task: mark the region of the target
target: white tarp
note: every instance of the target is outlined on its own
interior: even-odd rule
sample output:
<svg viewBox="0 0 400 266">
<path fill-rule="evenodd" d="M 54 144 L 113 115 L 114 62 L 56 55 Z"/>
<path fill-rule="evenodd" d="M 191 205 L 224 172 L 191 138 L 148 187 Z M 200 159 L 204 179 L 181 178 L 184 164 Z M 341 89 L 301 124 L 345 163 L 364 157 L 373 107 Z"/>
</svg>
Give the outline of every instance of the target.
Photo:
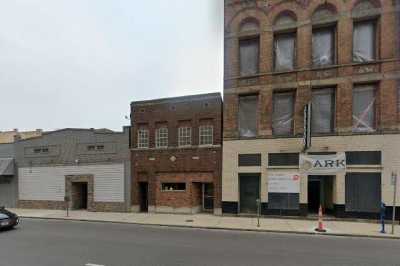
<svg viewBox="0 0 400 266">
<path fill-rule="evenodd" d="M 346 169 L 346 157 L 344 152 L 330 155 L 316 155 L 300 154 L 299 165 L 300 170 L 302 173 L 320 175 L 330 175 L 345 171 Z"/>
<path fill-rule="evenodd" d="M 268 192 L 271 193 L 300 193 L 300 175 L 297 173 L 273 173 L 268 176 Z"/>
</svg>

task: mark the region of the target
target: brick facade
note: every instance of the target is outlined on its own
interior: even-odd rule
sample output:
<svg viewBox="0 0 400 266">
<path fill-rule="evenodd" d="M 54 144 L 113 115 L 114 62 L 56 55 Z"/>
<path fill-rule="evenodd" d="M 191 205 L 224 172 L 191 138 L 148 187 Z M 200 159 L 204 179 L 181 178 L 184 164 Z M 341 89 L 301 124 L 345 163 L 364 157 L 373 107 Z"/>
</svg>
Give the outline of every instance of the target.
<svg viewBox="0 0 400 266">
<path fill-rule="evenodd" d="M 131 107 L 132 131 L 131 138 L 132 148 L 132 205 L 135 210 L 139 210 L 142 201 L 140 183 L 146 183 L 148 187 L 147 203 L 149 211 L 166 212 L 196 212 L 202 209 L 202 184 L 213 184 L 214 192 L 214 210 L 218 210 L 220 206 L 221 192 L 221 157 L 222 150 L 221 146 L 222 130 L 222 102 L 220 94 L 199 95 L 132 103 Z M 199 128 L 203 125 L 213 125 L 213 143 L 205 146 L 199 144 Z M 178 127 L 191 127 L 191 145 L 183 147 L 178 146 Z M 156 148 L 156 130 L 161 127 L 168 127 L 168 146 L 161 148 Z M 149 148 L 138 148 L 138 129 L 147 129 L 149 133 Z M 185 183 L 187 188 L 183 191 L 163 191 L 162 183 Z"/>
</svg>

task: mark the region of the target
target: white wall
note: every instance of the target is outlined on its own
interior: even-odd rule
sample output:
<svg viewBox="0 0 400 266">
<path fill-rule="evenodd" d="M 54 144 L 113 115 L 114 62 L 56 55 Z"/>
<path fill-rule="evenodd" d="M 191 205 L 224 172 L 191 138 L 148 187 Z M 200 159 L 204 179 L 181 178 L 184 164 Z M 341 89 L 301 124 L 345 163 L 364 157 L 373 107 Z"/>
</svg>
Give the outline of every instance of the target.
<svg viewBox="0 0 400 266">
<path fill-rule="evenodd" d="M 65 166 L 21 168 L 18 169 L 19 177 L 19 200 L 37 200 L 60 201 L 64 201 L 65 191 L 65 175 L 81 175 L 90 174 L 94 176 L 94 202 L 124 202 L 124 164 L 105 164 L 103 165 Z"/>
</svg>

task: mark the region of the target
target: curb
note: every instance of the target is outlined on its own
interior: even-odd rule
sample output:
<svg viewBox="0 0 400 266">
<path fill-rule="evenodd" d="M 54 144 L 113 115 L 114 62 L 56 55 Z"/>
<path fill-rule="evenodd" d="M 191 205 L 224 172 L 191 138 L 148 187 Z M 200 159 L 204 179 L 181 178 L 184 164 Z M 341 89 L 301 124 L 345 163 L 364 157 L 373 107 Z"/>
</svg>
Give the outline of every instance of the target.
<svg viewBox="0 0 400 266">
<path fill-rule="evenodd" d="M 44 220 L 75 221 L 80 222 L 107 223 L 120 224 L 126 224 L 146 226 L 179 228 L 194 229 L 217 230 L 233 231 L 246 232 L 258 232 L 267 233 L 288 234 L 307 235 L 322 236 L 345 237 L 360 238 L 383 239 L 396 240 L 400 240 L 400 236 L 376 235 L 351 234 L 343 233 L 324 233 L 304 231 L 284 230 L 255 229 L 235 228 L 220 227 L 208 226 L 180 225 L 158 224 L 153 224 L 136 222 L 114 221 L 100 220 L 92 219 L 94 220 L 86 219 L 72 218 L 50 217 L 18 216 L 21 218 Z"/>
</svg>

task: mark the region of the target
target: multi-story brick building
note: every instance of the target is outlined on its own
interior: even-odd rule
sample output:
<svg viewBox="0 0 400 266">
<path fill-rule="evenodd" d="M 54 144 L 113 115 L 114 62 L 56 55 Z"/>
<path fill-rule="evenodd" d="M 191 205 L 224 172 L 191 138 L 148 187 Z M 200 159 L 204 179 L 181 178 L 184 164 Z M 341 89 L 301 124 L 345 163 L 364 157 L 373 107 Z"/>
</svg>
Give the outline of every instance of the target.
<svg viewBox="0 0 400 266">
<path fill-rule="evenodd" d="M 220 205 L 221 194 L 222 118 L 222 101 L 220 93 L 216 93 L 136 102 L 131 103 L 132 137 L 131 141 L 132 145 L 132 205 L 134 211 L 193 213 L 203 211 L 221 212 Z"/>
<path fill-rule="evenodd" d="M 384 202 L 391 210 L 394 187 L 390 184 L 392 172 L 400 173 L 400 104 L 399 33 L 399 5 L 398 1 L 368 0 L 245 0 L 225 0 L 225 52 L 222 205 L 223 213 L 255 213 L 257 199 L 261 200 L 261 214 L 284 214 L 305 215 L 317 211 L 320 204 L 327 211 L 341 217 L 375 217 L 379 210 L 380 203 Z M 299 158 L 312 159 L 336 159 L 346 154 L 347 167 L 338 170 L 326 169 L 324 174 L 318 174 L 299 166 Z M 308 103 L 312 104 L 311 119 L 312 145 L 306 151 L 303 144 L 304 122 L 304 108 Z"/>
</svg>

